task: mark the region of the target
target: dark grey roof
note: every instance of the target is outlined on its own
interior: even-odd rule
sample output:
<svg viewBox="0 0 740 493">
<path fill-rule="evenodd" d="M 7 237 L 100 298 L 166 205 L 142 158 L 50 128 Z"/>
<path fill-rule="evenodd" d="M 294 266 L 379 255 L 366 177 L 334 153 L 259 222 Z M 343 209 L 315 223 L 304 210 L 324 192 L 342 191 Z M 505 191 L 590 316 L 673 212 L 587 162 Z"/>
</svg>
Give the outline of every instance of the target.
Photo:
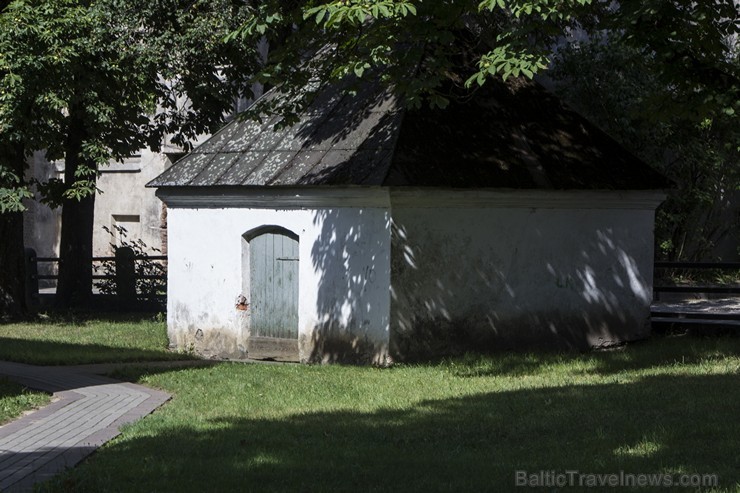
<svg viewBox="0 0 740 493">
<path fill-rule="evenodd" d="M 345 184 L 380 185 L 389 168 L 402 114 L 393 95 L 376 85 L 368 85 L 353 95 L 330 89 L 320 91 L 313 102 L 293 126 L 275 129 L 279 117 L 268 118 L 262 123 L 251 120 L 234 120 L 147 185 L 151 187 L 181 186 L 288 185 L 328 185 Z M 276 98 L 276 92 L 272 91 L 263 97 Z"/>
<path fill-rule="evenodd" d="M 655 189 L 668 187 L 668 181 L 632 155 L 607 135 L 579 115 L 568 109 L 536 83 L 515 78 L 507 83 L 488 83 L 470 98 L 455 98 L 446 110 L 425 108 L 404 110 L 390 91 L 381 89 L 377 84 L 368 84 L 352 96 L 330 87 L 323 89 L 294 126 L 275 130 L 276 116 L 261 123 L 235 120 L 147 185 L 151 187 L 216 186 L 375 185 L 409 186 L 580 189 Z M 277 97 L 274 91 L 263 97 Z"/>
</svg>

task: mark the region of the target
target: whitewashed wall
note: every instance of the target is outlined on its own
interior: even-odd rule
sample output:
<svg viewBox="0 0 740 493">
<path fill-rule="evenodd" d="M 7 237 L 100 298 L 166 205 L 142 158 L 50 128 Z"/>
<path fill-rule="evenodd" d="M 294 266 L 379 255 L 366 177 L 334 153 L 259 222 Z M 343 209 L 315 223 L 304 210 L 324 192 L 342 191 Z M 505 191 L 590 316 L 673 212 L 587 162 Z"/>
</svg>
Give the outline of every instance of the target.
<svg viewBox="0 0 740 493">
<path fill-rule="evenodd" d="M 164 231 L 163 226 L 162 203 L 156 198 L 154 189 L 145 188 L 145 184 L 161 173 L 171 164 L 165 154 L 152 152 L 144 149 L 139 157 L 131 158 L 122 163 L 114 162 L 102 167 L 96 186 L 103 192 L 96 195 L 93 231 L 93 256 L 110 256 L 114 251 L 110 244 L 117 242 L 103 227 L 113 229 L 117 218 L 137 218 L 123 223 L 129 230 L 127 240 L 132 243 L 139 240 L 145 242 L 147 253 L 156 254 L 155 249 L 163 250 Z M 61 230 L 61 208 L 52 209 L 41 203 L 37 200 L 25 201 L 29 211 L 24 212 L 24 242 L 26 247 L 34 248 L 40 257 L 55 257 L 59 255 L 59 245 Z M 29 162 L 28 177 L 46 181 L 51 178 L 64 179 L 64 161 L 50 163 L 45 156 L 45 152 L 34 152 Z M 39 266 L 42 274 L 51 274 L 55 264 L 41 262 Z"/>
<path fill-rule="evenodd" d="M 397 192 L 392 196 L 393 216 L 391 352 L 397 358 L 413 358 L 473 346 L 480 348 L 593 347 L 644 337 L 649 331 L 649 307 L 652 297 L 653 243 L 654 210 L 663 196 L 648 192 L 510 192 L 470 193 L 428 192 L 420 193 Z"/>
<path fill-rule="evenodd" d="M 93 255 L 98 256 L 108 256 L 114 253 L 113 244 L 120 244 L 121 239 L 131 243 L 141 240 L 146 246 L 147 253 L 158 255 L 157 250 L 163 251 L 164 228 L 161 202 L 156 198 L 154 189 L 145 188 L 146 184 L 165 170 L 171 163 L 165 154 L 142 150 L 140 155 L 128 159 L 121 163 L 115 162 L 101 167 L 97 185 L 102 192 L 95 197 L 95 217 L 93 231 Z M 127 229 L 126 238 L 118 238 L 114 225 L 120 225 Z M 114 236 L 107 232 L 104 227 L 114 232 Z"/>
<path fill-rule="evenodd" d="M 244 357 L 245 331 L 234 300 L 242 293 L 242 235 L 256 228 L 271 225 L 286 228 L 299 236 L 299 338 L 300 360 L 307 361 L 359 360 L 386 363 L 388 350 L 390 298 L 388 288 L 390 281 L 390 219 L 386 206 L 325 207 L 290 207 L 278 210 L 271 207 L 245 204 L 233 207 L 201 207 L 206 203 L 214 204 L 219 201 L 203 197 L 198 200 L 199 206 L 187 205 L 164 196 L 168 206 L 168 331 L 171 344 L 182 350 L 194 350 L 206 356 L 235 358 Z"/>
<path fill-rule="evenodd" d="M 185 190 L 160 192 L 169 207 L 168 331 L 173 346 L 213 357 L 244 358 L 245 338 L 243 319 L 234 303 L 242 290 L 242 236 L 255 228 L 278 225 L 299 235 L 299 347 L 301 361 L 359 361 L 385 364 L 392 358 L 425 357 L 464 345 L 480 348 L 594 347 L 647 336 L 652 287 L 654 210 L 663 195 L 650 192 L 522 192 L 403 190 L 374 189 L 275 191 L 234 189 L 217 196 Z"/>
</svg>

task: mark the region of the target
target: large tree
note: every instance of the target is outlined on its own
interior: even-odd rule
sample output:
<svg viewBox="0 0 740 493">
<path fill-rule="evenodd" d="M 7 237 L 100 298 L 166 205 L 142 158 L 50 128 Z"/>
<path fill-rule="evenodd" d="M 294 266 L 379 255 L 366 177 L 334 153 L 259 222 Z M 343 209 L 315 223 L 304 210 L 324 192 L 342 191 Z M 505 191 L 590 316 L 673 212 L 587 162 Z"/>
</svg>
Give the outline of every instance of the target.
<svg viewBox="0 0 740 493">
<path fill-rule="evenodd" d="M 740 1 L 736 0 L 651 0 L 615 2 L 611 0 L 434 0 L 348 0 L 293 2 L 267 0 L 252 3 L 250 18 L 234 35 L 250 40 L 258 34 L 275 41 L 280 40 L 280 47 L 271 52 L 270 63 L 258 74 L 264 82 L 280 83 L 283 91 L 291 94 L 303 92 L 304 98 L 288 99 L 282 110 L 289 114 L 310 99 L 307 83 L 313 77 L 323 81 L 342 78 L 349 74 L 377 76 L 394 87 L 412 105 L 428 102 L 438 106 L 446 106 L 451 83 L 473 90 L 491 77 L 533 76 L 548 68 L 555 46 L 574 33 L 598 38 L 605 30 L 620 37 L 623 43 L 640 52 L 652 54 L 653 71 L 671 91 L 665 93 L 666 100 L 655 102 L 655 115 L 684 114 L 700 120 L 722 112 L 731 116 L 740 111 L 738 72 L 728 40 L 737 39 Z M 277 108 L 255 108 L 273 111 Z"/>
<path fill-rule="evenodd" d="M 648 162 L 675 180 L 679 189 L 659 212 L 659 251 L 667 258 L 702 258 L 710 246 L 729 229 L 722 204 L 739 183 L 737 159 L 740 148 L 740 44 L 740 0 L 651 0 L 633 1 L 593 0 L 488 0 L 474 1 L 366 0 L 338 0 L 326 2 L 295 2 L 265 1 L 252 8 L 250 19 L 232 36 L 248 39 L 258 33 L 282 42 L 259 75 L 262 81 L 280 85 L 282 92 L 303 97 L 274 99 L 253 111 L 280 111 L 291 117 L 312 98 L 310 79 L 325 81 L 353 75 L 357 78 L 379 77 L 390 85 L 411 105 L 428 104 L 444 107 L 450 97 L 465 97 L 491 78 L 534 77 L 551 67 L 553 58 L 561 57 L 556 71 L 566 94 L 586 113 Z"/>
<path fill-rule="evenodd" d="M 656 72 L 655 52 L 645 52 L 634 49 L 617 36 L 604 36 L 574 41 L 558 49 L 557 59 L 549 75 L 556 81 L 556 88 L 570 103 L 640 157 L 674 181 L 675 188 L 658 211 L 656 226 L 657 253 L 662 258 L 673 260 L 705 260 L 718 255 L 717 245 L 734 237 L 736 245 L 740 234 L 740 218 L 732 213 L 740 204 L 731 203 L 740 195 L 740 129 L 731 107 L 728 112 L 719 112 L 698 122 L 694 115 L 666 111 L 674 97 L 674 88 L 664 83 L 662 74 Z"/>
<path fill-rule="evenodd" d="M 0 319 L 5 315 L 15 316 L 24 311 L 25 296 L 23 283 L 24 275 L 22 199 L 31 197 L 30 192 L 23 186 L 21 178 L 23 174 L 23 151 L 18 145 L 6 144 L 0 144 Z"/>
<path fill-rule="evenodd" d="M 112 160 L 125 158 L 145 147 L 157 150 L 166 138 L 185 147 L 194 137 L 217 129 L 238 96 L 249 96 L 247 80 L 260 64 L 254 45 L 223 42 L 226 35 L 246 20 L 244 3 L 234 0 L 18 0 L 5 3 L 0 14 L 0 149 L 11 149 L 0 156 L 0 210 L 8 213 L 2 216 L 3 247 L 0 253 L 0 298 L 7 312 L 10 306 L 22 306 L 18 269 L 22 240 L 18 214 L 23 208 L 21 199 L 35 186 L 48 204 L 63 207 L 58 300 L 66 306 L 84 303 L 91 292 L 92 227 L 97 171 Z M 37 184 L 24 179 L 24 159 L 34 150 L 45 150 L 48 160 L 65 160 L 64 179 Z"/>
<path fill-rule="evenodd" d="M 664 101 L 654 101 L 654 115 L 681 114 L 698 122 L 722 114 L 734 120 L 740 111 L 738 75 L 727 40 L 738 34 L 738 0 L 646 0 L 639 2 L 615 2 L 611 0 L 350 0 L 318 1 L 168 0 L 17 0 L 3 10 L 0 24 L 0 139 L 29 150 L 46 148 L 50 157 L 66 157 L 68 178 L 62 186 L 66 211 L 77 210 L 62 226 L 71 229 L 84 225 L 73 237 L 63 237 L 64 272 L 60 287 L 63 295 L 87 291 L 88 279 L 66 279 L 75 260 L 74 248 L 88 249 L 87 231 L 92 198 L 96 167 L 112 158 L 125 156 L 144 143 L 157 146 L 163 133 L 177 131 L 185 137 L 214 128 L 221 116 L 217 111 L 249 75 L 294 97 L 273 99 L 253 110 L 284 113 L 284 123 L 310 100 L 318 84 L 347 77 L 378 77 L 404 96 L 408 105 L 429 104 L 444 107 L 451 96 L 450 83 L 473 91 L 490 77 L 533 76 L 547 68 L 555 44 L 571 33 L 613 32 L 632 48 L 652 55 L 656 75 L 669 90 Z M 25 189 L 13 180 L 21 168 L 11 164 L 0 185 L 14 197 Z M 272 46 L 268 63 L 261 68 L 253 49 L 261 38 Z M 193 106 L 180 107 L 178 97 L 187 92 Z M 223 35 L 230 30 L 229 43 L 223 43 Z M 41 187 L 46 193 L 60 187 Z M 240 46 L 244 55 L 233 56 Z M 174 90 L 166 81 L 176 81 Z"/>
</svg>

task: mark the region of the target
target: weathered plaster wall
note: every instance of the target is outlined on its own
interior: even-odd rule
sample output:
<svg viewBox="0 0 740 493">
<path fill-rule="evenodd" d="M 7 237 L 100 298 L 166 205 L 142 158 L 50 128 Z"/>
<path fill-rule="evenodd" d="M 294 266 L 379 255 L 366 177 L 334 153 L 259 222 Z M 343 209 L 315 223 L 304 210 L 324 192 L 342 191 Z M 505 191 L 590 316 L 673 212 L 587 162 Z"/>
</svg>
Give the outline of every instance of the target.
<svg viewBox="0 0 740 493">
<path fill-rule="evenodd" d="M 242 267 L 242 235 L 262 226 L 279 226 L 299 235 L 299 346 L 301 361 L 359 361 L 386 364 L 389 352 L 400 360 L 471 348 L 593 347 L 646 336 L 652 283 L 654 209 L 663 196 L 648 192 L 608 193 L 375 190 L 373 201 L 363 197 L 364 189 L 344 191 L 251 191 L 240 189 L 213 196 L 189 192 L 163 194 L 169 205 L 169 263 L 168 330 L 173 346 L 213 357 L 244 357 L 247 326 L 244 313 L 235 309 L 236 296 L 244 294 Z"/>
<path fill-rule="evenodd" d="M 247 337 L 244 313 L 235 309 L 235 300 L 242 292 L 242 235 L 256 228 L 268 225 L 284 227 L 299 236 L 299 348 L 301 361 L 319 361 L 358 360 L 382 364 L 387 362 L 390 300 L 388 289 L 390 281 L 390 219 L 386 208 L 376 207 L 293 208 L 280 210 L 260 207 L 223 207 L 203 208 L 177 206 L 171 203 L 168 212 L 168 333 L 172 345 L 182 350 L 194 350 L 208 357 L 244 358 Z"/>
<path fill-rule="evenodd" d="M 171 163 L 165 154 L 142 150 L 140 155 L 126 160 L 122 163 L 112 162 L 107 166 L 101 167 L 101 173 L 97 181 L 97 187 L 103 192 L 96 196 L 95 207 L 95 220 L 93 232 L 93 251 L 95 256 L 108 256 L 114 253 L 111 244 L 120 244 L 121 239 L 131 244 L 140 239 L 146 246 L 145 250 L 151 254 L 157 254 L 155 249 L 163 250 L 163 226 L 162 203 L 155 195 L 155 189 L 145 188 L 146 184 L 165 170 Z M 126 238 L 118 238 L 114 225 L 120 225 L 127 229 Z M 103 228 L 105 227 L 114 232 L 113 236 Z"/>
<path fill-rule="evenodd" d="M 126 241 L 131 242 L 141 240 L 146 244 L 148 253 L 156 253 L 153 249 L 163 249 L 164 230 L 163 225 L 162 203 L 155 195 L 155 190 L 145 188 L 146 183 L 165 170 L 171 163 L 165 154 L 142 150 L 140 156 L 131 158 L 122 163 L 112 162 L 107 166 L 102 167 L 96 186 L 103 192 L 96 195 L 93 234 L 93 255 L 98 256 L 108 256 L 113 254 L 111 243 L 116 243 L 116 239 L 103 229 L 104 226 L 110 229 L 117 223 L 116 219 L 128 219 L 137 218 L 137 221 L 124 221 L 120 223 L 129 229 Z M 26 202 L 28 209 L 24 214 L 24 242 L 27 247 L 34 248 L 41 257 L 58 257 L 61 226 L 61 208 L 52 209 L 36 200 Z M 29 176 L 44 182 L 51 178 L 64 179 L 64 161 L 49 163 L 44 152 L 38 151 L 29 160 Z M 43 274 L 49 274 L 56 264 L 40 263 L 39 268 Z"/>
<path fill-rule="evenodd" d="M 429 193 L 422 198 L 397 193 L 392 200 L 393 206 L 391 352 L 395 358 L 410 359 L 474 347 L 485 349 L 505 348 L 560 347 L 588 348 L 644 337 L 649 331 L 648 317 L 652 293 L 653 238 L 654 209 L 660 199 L 634 202 L 636 196 L 574 194 L 569 197 L 567 192 L 532 195 L 523 199 L 497 200 L 495 194 L 488 198 L 491 208 L 475 208 L 458 199 L 444 207 L 449 195 Z"/>
</svg>

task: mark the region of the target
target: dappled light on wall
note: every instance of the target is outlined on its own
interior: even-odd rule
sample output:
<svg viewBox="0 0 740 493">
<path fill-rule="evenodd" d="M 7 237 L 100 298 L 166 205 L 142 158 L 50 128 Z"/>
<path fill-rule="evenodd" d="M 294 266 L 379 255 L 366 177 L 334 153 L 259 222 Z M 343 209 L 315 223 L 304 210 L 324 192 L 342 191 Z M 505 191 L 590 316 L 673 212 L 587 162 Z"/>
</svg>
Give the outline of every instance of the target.
<svg viewBox="0 0 740 493">
<path fill-rule="evenodd" d="M 517 209 L 486 210 L 464 209 L 443 211 L 419 208 L 405 210 L 395 207 L 393 228 L 391 349 L 396 358 L 420 358 L 430 354 L 463 352 L 472 349 L 486 350 L 541 347 L 548 348 L 585 348 L 612 344 L 646 335 L 652 288 L 651 264 L 652 244 L 629 231 L 636 225 L 618 214 L 589 210 Z M 579 224 L 577 236 L 566 228 L 576 217 Z M 652 216 L 643 214 L 645 230 L 652 227 Z"/>
<path fill-rule="evenodd" d="M 329 209 L 314 211 L 314 223 L 320 226 L 320 232 L 311 249 L 311 262 L 318 279 L 316 309 L 318 324 L 311 328 L 311 338 L 307 343 L 311 348 L 307 355 L 308 360 L 324 362 L 343 361 L 371 362 L 384 365 L 387 361 L 389 287 L 390 240 L 388 211 L 376 208 L 358 209 Z"/>
</svg>

